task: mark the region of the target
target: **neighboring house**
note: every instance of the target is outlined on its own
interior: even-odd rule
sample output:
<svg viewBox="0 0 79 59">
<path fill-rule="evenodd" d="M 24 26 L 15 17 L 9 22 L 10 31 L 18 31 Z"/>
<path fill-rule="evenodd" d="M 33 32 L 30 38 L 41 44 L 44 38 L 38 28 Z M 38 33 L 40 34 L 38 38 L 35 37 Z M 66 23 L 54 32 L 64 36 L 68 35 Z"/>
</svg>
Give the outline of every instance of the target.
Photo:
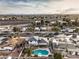
<svg viewBox="0 0 79 59">
<path fill-rule="evenodd" d="M 30 45 L 48 45 L 48 42 L 44 39 L 37 36 L 36 36 L 29 38 L 28 41 Z"/>
<path fill-rule="evenodd" d="M 48 45 L 48 44 L 44 39 L 40 39 L 39 41 L 38 39 L 38 45 Z"/>
<path fill-rule="evenodd" d="M 39 27 L 35 27 L 35 31 L 40 31 L 40 28 Z"/>
<path fill-rule="evenodd" d="M 75 19 L 72 19 L 69 21 L 74 22 L 75 22 Z"/>
<path fill-rule="evenodd" d="M 60 31 L 65 32 L 72 32 L 76 29 L 68 28 L 64 28 L 66 29 L 63 29 Z"/>
<path fill-rule="evenodd" d="M 36 21 L 35 22 L 35 23 L 39 23 L 42 22 L 38 20 Z"/>
<path fill-rule="evenodd" d="M 22 32 L 26 31 L 27 28 L 23 27 L 21 29 Z"/>
<path fill-rule="evenodd" d="M 56 24 L 56 21 L 51 21 L 50 24 Z"/>
<path fill-rule="evenodd" d="M 0 51 L 5 51 L 10 50 L 11 51 L 15 48 L 13 47 L 8 46 L 4 47 L 0 47 Z"/>
<path fill-rule="evenodd" d="M 39 38 L 36 37 L 32 37 L 28 39 L 28 43 L 31 45 L 38 45 L 38 41 L 36 40 Z"/>
<path fill-rule="evenodd" d="M 46 31 L 47 29 L 47 27 L 40 27 L 41 32 L 42 31 Z"/>
<path fill-rule="evenodd" d="M 67 22 L 65 21 L 59 20 L 57 21 L 61 24 L 67 24 Z"/>
<path fill-rule="evenodd" d="M 79 49 L 77 48 L 75 49 L 68 49 L 68 53 L 71 55 L 78 55 L 79 57 Z"/>
<path fill-rule="evenodd" d="M 7 38 L 5 37 L 0 37 L 0 44 Z"/>
</svg>

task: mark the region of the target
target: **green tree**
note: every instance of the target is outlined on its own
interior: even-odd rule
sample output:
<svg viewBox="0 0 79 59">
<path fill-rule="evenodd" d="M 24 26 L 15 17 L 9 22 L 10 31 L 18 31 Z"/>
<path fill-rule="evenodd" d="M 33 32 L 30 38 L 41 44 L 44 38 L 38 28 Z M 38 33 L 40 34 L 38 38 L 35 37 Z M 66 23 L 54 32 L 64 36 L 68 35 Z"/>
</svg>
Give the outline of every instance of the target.
<svg viewBox="0 0 79 59">
<path fill-rule="evenodd" d="M 77 28 L 72 32 L 74 32 L 78 33 L 79 31 L 79 29 Z"/>
<path fill-rule="evenodd" d="M 56 32 L 60 31 L 60 28 L 58 27 L 54 27 L 53 26 L 52 31 Z"/>
<path fill-rule="evenodd" d="M 72 25 L 77 26 L 79 26 L 79 21 L 78 18 L 74 19 L 76 21 L 72 23 Z"/>
<path fill-rule="evenodd" d="M 32 32 L 34 32 L 36 26 L 35 22 L 32 22 L 29 30 Z"/>
<path fill-rule="evenodd" d="M 62 57 L 61 53 L 54 53 L 54 59 L 63 59 L 63 55 Z"/>
<path fill-rule="evenodd" d="M 13 32 L 20 32 L 20 28 L 16 27 L 13 27 Z"/>
<path fill-rule="evenodd" d="M 34 27 L 29 27 L 27 30 L 27 31 L 32 32 L 34 32 Z"/>
<path fill-rule="evenodd" d="M 45 24 L 48 25 L 49 25 L 50 21 L 45 21 Z"/>
<path fill-rule="evenodd" d="M 29 56 L 31 56 L 32 51 L 33 50 L 29 48 L 27 54 Z"/>
<path fill-rule="evenodd" d="M 31 56 L 32 50 L 31 48 L 25 48 L 23 51 L 24 56 L 26 54 L 28 55 L 26 56 Z"/>
</svg>

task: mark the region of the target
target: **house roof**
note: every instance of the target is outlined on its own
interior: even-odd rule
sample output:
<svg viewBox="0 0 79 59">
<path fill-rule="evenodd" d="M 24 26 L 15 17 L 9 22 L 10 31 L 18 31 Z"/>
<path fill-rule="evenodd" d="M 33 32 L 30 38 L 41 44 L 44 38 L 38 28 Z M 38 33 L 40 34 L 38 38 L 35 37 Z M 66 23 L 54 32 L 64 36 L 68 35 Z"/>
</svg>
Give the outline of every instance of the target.
<svg viewBox="0 0 79 59">
<path fill-rule="evenodd" d="M 31 37 L 28 41 L 32 42 L 31 43 L 31 44 L 35 44 L 39 43 L 39 45 L 47 45 L 48 42 L 42 38 L 40 38 L 37 36 L 33 37 Z"/>
<path fill-rule="evenodd" d="M 37 38 L 33 37 L 31 37 L 31 39 L 30 37 L 28 41 L 37 41 Z"/>
<path fill-rule="evenodd" d="M 43 39 L 39 40 L 38 39 L 38 43 L 48 43 Z"/>
<path fill-rule="evenodd" d="M 0 41 L 1 41 L 7 37 L 0 37 Z"/>
</svg>

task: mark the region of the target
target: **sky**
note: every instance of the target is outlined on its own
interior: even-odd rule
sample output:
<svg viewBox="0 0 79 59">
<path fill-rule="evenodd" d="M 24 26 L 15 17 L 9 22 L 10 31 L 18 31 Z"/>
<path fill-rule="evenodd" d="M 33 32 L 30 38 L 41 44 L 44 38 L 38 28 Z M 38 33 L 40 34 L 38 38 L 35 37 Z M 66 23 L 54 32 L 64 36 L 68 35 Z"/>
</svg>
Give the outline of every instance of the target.
<svg viewBox="0 0 79 59">
<path fill-rule="evenodd" d="M 79 0 L 0 0 L 0 14 L 79 14 Z"/>
</svg>

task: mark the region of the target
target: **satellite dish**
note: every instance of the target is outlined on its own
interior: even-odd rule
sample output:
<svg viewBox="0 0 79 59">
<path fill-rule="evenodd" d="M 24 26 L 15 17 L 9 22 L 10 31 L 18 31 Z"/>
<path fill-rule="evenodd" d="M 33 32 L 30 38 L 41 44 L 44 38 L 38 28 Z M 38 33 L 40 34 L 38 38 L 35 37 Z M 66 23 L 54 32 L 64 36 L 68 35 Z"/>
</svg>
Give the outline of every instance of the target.
<svg viewBox="0 0 79 59">
<path fill-rule="evenodd" d="M 10 56 L 8 56 L 7 59 L 12 59 L 12 57 Z"/>
</svg>

